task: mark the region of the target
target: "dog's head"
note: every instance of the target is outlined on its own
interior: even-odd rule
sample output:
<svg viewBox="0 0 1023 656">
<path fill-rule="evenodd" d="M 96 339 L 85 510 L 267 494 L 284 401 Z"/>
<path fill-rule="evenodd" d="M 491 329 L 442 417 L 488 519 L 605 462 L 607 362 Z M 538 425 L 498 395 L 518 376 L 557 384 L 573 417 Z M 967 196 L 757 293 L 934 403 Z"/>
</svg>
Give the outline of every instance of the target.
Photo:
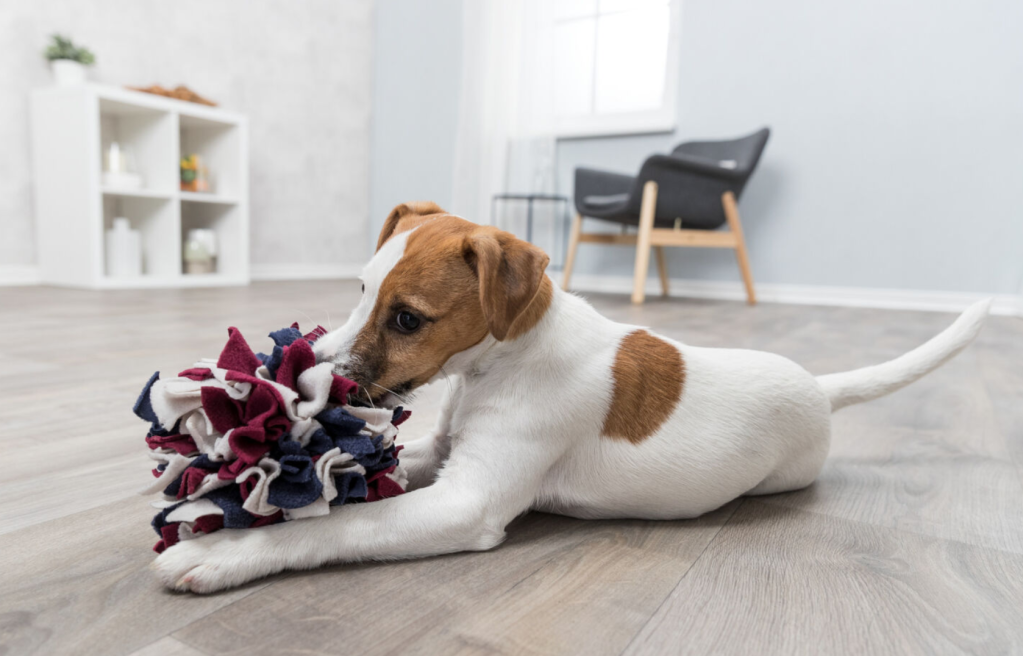
<svg viewBox="0 0 1023 656">
<path fill-rule="evenodd" d="M 318 359 L 335 363 L 335 371 L 358 382 L 373 403 L 388 405 L 433 378 L 450 357 L 479 343 L 489 334 L 499 341 L 513 340 L 534 326 L 546 311 L 552 295 L 551 283 L 544 273 L 549 257 L 540 249 L 492 226 L 481 226 L 444 212 L 434 203 L 422 202 L 401 204 L 390 213 L 378 238 L 377 251 L 363 271 L 363 297 L 344 326 L 317 340 L 315 347 Z"/>
</svg>

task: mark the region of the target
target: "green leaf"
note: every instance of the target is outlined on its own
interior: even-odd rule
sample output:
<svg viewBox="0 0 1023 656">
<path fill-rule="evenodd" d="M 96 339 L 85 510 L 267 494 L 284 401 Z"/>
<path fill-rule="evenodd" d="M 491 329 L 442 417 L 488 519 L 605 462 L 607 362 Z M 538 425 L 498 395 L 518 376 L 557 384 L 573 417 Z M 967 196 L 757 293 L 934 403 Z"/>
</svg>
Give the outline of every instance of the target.
<svg viewBox="0 0 1023 656">
<path fill-rule="evenodd" d="M 75 61 L 85 65 L 92 65 L 95 61 L 95 57 L 93 53 L 87 49 L 75 46 L 70 38 L 54 33 L 51 37 L 52 42 L 44 51 L 44 56 L 48 61 L 61 60 L 66 60 Z"/>
</svg>

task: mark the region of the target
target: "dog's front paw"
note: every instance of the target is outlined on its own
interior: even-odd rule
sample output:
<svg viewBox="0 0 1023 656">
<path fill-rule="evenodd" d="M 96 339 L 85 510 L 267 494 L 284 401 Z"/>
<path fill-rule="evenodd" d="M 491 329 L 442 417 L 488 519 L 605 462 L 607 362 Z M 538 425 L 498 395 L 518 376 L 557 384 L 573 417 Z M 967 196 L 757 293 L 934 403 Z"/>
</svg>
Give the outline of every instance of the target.
<svg viewBox="0 0 1023 656">
<path fill-rule="evenodd" d="M 265 536 L 259 531 L 224 530 L 199 538 L 182 541 L 170 547 L 157 557 L 151 566 L 163 584 L 171 589 L 199 593 L 210 593 L 236 586 L 281 570 L 269 567 L 272 545 L 266 544 Z"/>
</svg>

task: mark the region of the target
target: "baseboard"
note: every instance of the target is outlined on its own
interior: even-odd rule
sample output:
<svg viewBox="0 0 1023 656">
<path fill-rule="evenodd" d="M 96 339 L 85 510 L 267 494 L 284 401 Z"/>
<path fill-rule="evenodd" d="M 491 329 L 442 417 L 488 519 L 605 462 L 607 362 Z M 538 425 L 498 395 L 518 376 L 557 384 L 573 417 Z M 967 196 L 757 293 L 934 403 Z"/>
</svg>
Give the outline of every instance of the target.
<svg viewBox="0 0 1023 656">
<path fill-rule="evenodd" d="M 284 281 L 307 280 L 340 279 L 353 279 L 359 276 L 364 266 L 361 264 L 252 264 L 250 270 L 251 279 L 255 281 Z"/>
<path fill-rule="evenodd" d="M 878 308 L 946 312 L 958 312 L 980 299 L 994 296 L 993 314 L 1023 317 L 1023 299 L 1022 295 L 838 287 L 763 283 L 756 286 L 760 302 Z M 253 264 L 251 268 L 251 279 L 258 281 L 320 280 L 325 279 L 354 279 L 362 272 L 362 265 L 338 264 Z M 672 279 L 670 283 L 671 297 L 745 301 L 745 292 L 740 282 Z M 632 289 L 632 278 L 620 276 L 574 275 L 572 286 L 575 291 L 630 294 Z M 0 286 L 28 286 L 41 284 L 38 267 L 28 265 L 0 265 Z M 654 297 L 660 294 L 659 282 L 652 278 L 647 281 L 646 293 Z"/>
<path fill-rule="evenodd" d="M 41 283 L 38 267 L 29 265 L 0 265 L 0 286 L 20 286 L 37 285 Z"/>
<path fill-rule="evenodd" d="M 1023 316 L 1023 297 L 1010 294 L 996 294 L 840 287 L 764 283 L 755 286 L 759 302 L 877 308 L 945 312 L 958 312 L 980 299 L 993 297 L 992 314 Z M 743 301 L 746 297 L 742 284 L 738 282 L 687 280 L 672 279 L 670 283 L 670 296 L 675 297 Z M 573 275 L 571 289 L 586 292 L 615 293 L 630 294 L 632 290 L 632 278 L 620 276 Z M 647 281 L 646 291 L 649 296 L 660 296 L 660 282 L 652 278 Z"/>
</svg>

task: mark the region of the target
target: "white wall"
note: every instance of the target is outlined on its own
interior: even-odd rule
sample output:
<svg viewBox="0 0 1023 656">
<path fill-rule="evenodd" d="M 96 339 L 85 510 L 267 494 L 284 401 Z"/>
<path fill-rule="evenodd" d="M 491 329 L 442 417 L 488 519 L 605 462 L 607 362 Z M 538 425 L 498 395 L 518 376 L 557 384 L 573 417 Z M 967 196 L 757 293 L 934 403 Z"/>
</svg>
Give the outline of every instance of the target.
<svg viewBox="0 0 1023 656">
<path fill-rule="evenodd" d="M 376 37 L 374 49 L 374 99 L 370 247 L 375 247 L 378 233 L 388 213 L 395 205 L 412 200 L 433 200 L 445 208 L 450 201 L 452 190 L 451 178 L 454 161 L 454 142 L 457 128 L 461 57 L 461 0 L 378 0 L 376 11 Z"/>
<path fill-rule="evenodd" d="M 372 0 L 292 0 L 285 2 L 174 0 L 36 0 L 0 3 L 0 143 L 5 154 L 0 160 L 0 269 L 35 264 L 28 126 L 28 92 L 51 81 L 41 53 L 51 32 L 66 33 L 96 52 L 93 80 L 117 85 L 182 84 L 250 117 L 252 252 L 253 272 L 286 272 L 300 266 L 307 272 L 328 272 L 353 260 L 364 262 L 366 253 L 351 246 L 366 242 L 369 199 L 369 133 L 372 85 Z"/>
<path fill-rule="evenodd" d="M 769 124 L 774 132 L 764 158 L 741 203 L 755 277 L 763 283 L 1018 294 L 1023 282 L 1023 29 L 1023 3 L 1014 0 L 938 3 L 921 0 L 824 1 L 684 0 L 678 133 L 565 141 L 558 146 L 560 192 L 571 194 L 573 169 L 580 164 L 634 173 L 646 156 L 686 139 L 734 136 Z M 449 193 L 454 136 L 423 121 L 403 134 L 400 147 L 413 158 L 404 160 L 393 142 L 379 139 L 374 143 L 374 185 L 389 188 L 386 205 L 431 191 L 443 201 Z M 389 80 L 388 88 L 456 89 L 460 72 L 449 44 L 401 48 L 407 34 L 380 20 L 377 44 L 390 43 L 388 56 L 377 60 L 377 78 Z M 729 281 L 739 279 L 731 252 L 670 248 L 672 277 Z M 628 249 L 583 245 L 577 272 L 631 276 L 633 255 Z M 419 32 L 452 38 L 452 7 L 458 0 L 420 3 L 415 25 Z M 409 112 L 378 116 L 375 134 L 406 129 Z M 378 162 L 402 160 L 401 180 L 379 180 L 390 172 Z M 401 198 L 411 180 L 429 180 L 429 185 Z M 382 0 L 380 8 L 408 3 Z M 374 221 L 381 217 L 374 193 Z M 458 105 L 445 97 L 445 108 Z"/>
</svg>

